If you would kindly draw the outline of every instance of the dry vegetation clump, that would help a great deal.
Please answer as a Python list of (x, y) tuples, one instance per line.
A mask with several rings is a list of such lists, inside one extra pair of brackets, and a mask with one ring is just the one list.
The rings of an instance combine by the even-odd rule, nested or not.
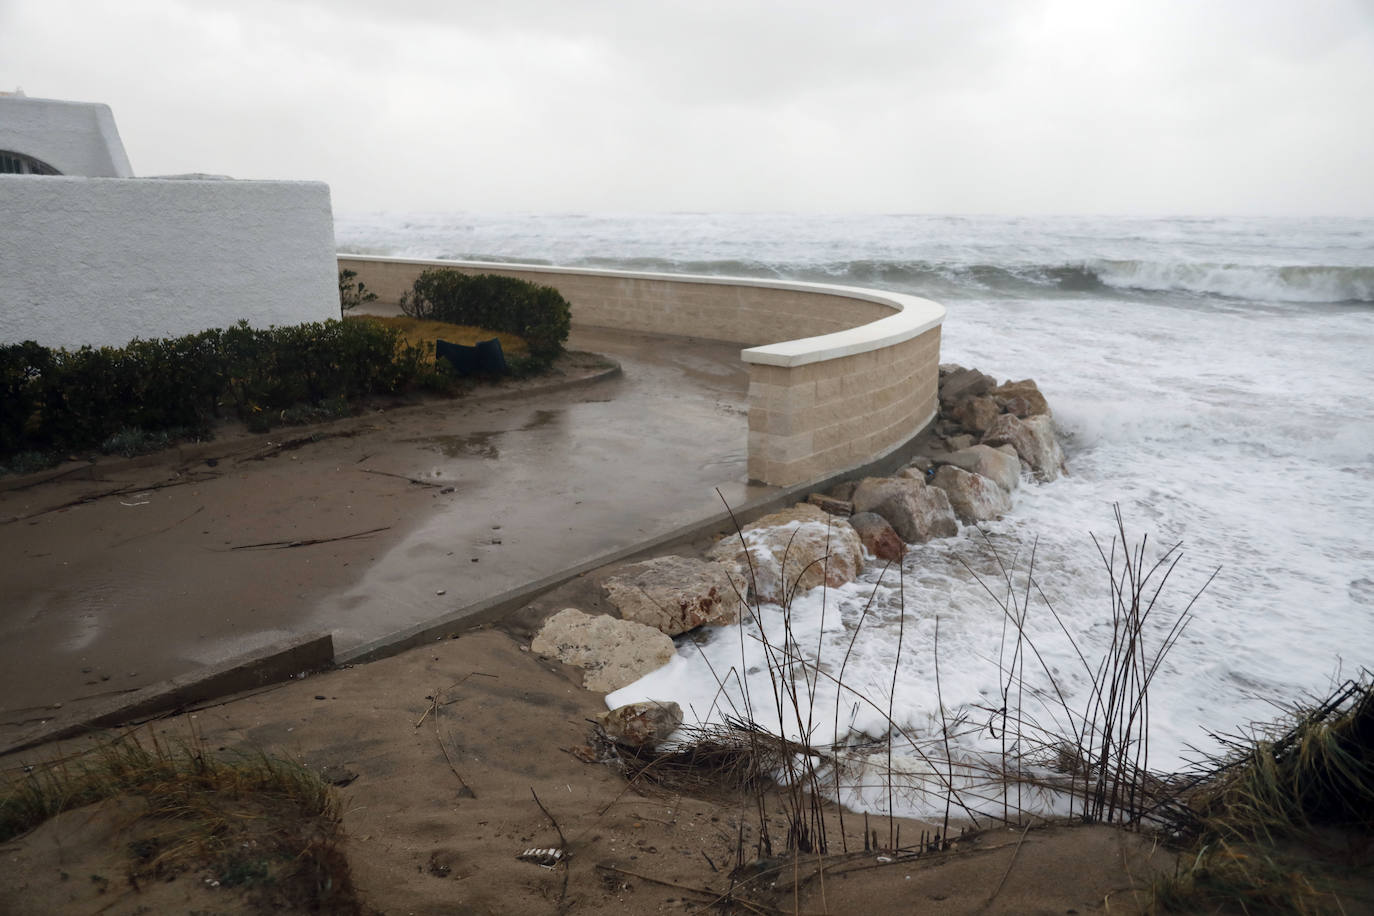
[(1253, 728), (1248, 735), (1217, 736), (1224, 750), (1199, 765), (1177, 788), (1177, 801), (1169, 813), (1175, 830), (1189, 842), (1188, 866), (1155, 886), (1157, 906), (1166, 910), (1262, 911), (1308, 913), (1343, 913), (1374, 905), (1374, 881), (1370, 877), (1374, 848), (1374, 674), (1365, 669), (1359, 678), (1345, 682), (1323, 701), (1294, 709), (1281, 723)]
[(659, 750), (621, 746), (598, 735), (604, 748), (616, 761), (628, 780), (636, 784), (648, 784), (675, 792), (708, 793), (717, 790), (747, 790), (764, 788), (772, 784), (774, 775), (781, 770), (785, 756), (804, 748), (770, 733), (754, 723), (732, 718), (719, 725), (695, 726), (682, 728), (682, 740), (672, 747)]
[(340, 814), (336, 792), (316, 774), (297, 764), (260, 753), (215, 757), (196, 741), (172, 746), (154, 736), (146, 743), (132, 732), (86, 752), (30, 766), (8, 776), (0, 790), (0, 843), (20, 837), (60, 813), (112, 800), (122, 802), (120, 832), (127, 854), (126, 879), (134, 890), (149, 882), (170, 880), (190, 872), (212, 887), (238, 888), (259, 908), (347, 914), (360, 912), (346, 859), (340, 847)]

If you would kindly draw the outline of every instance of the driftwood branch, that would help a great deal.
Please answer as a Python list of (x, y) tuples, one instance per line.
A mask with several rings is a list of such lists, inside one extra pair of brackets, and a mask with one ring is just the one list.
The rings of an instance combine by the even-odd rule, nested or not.
[(266, 448), (237, 459), (235, 463), (241, 463), (247, 461), (260, 461), (284, 452), (336, 438), (352, 438), (375, 427), (322, 433), (316, 433), (306, 436), (284, 440), (278, 443), (271, 444)]
[(476, 794), (463, 778), (453, 762), (441, 734), (439, 721), (442, 691), (435, 692), (431, 709), (434, 719), (434, 729), (437, 742), (449, 768), (460, 784), (460, 797), (477, 798)]
[(566, 851), (567, 847), (567, 841), (557, 821), (539, 799), (533, 788), (534, 787), (530, 787), (531, 793), (537, 805), (544, 814), (549, 820), (558, 834), (560, 839), (560, 847)]
[(276, 549), (286, 549), (360, 538), (390, 529), (391, 525), (333, 537), (304, 539), (288, 541), (273, 541), (234, 546), (230, 550), (241, 550), (265, 548)]
[(131, 484), (96, 493), (84, 495), (61, 504), (23, 515), (13, 516), (0, 523), (10, 523), (27, 520), (51, 513), (97, 501), (112, 496), (121, 496), (152, 491), (215, 479), (222, 475), (215, 472), (194, 472), (151, 484)]
[(357, 469), (362, 472), (395, 478), (403, 480), (415, 485), (438, 489), (443, 489), (451, 485), (416, 478), (404, 475), (375, 469), (363, 468)]

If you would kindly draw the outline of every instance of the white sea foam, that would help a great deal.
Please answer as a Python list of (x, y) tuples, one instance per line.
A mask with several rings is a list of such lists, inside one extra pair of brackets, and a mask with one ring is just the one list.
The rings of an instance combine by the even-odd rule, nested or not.
[[(984, 530), (1023, 567), (1032, 544), (1040, 586), (1086, 653), (1103, 648), (1107, 584), (1089, 532), (1110, 540), (1113, 503), (1120, 503), (1130, 533), (1160, 545), (1182, 542), (1185, 555), (1166, 592), (1166, 606), (1180, 609), (1215, 569), (1221, 568), (1151, 690), (1152, 767), (1175, 768), (1210, 730), (1231, 730), (1374, 663), (1374, 316), (1368, 304), (1374, 259), (1374, 220), (1045, 220), (895, 216), (834, 218), (673, 214), (658, 216), (371, 217), (339, 221), (341, 246), (422, 255), (500, 256), (561, 262), (745, 265), (753, 272), (820, 278), (837, 274), (945, 299), (950, 311), (942, 334), (942, 360), (974, 365), (1003, 378), (1036, 378), (1055, 410), (1072, 473), (1052, 485), (1021, 487), (1013, 513)], [(844, 681), (874, 706), (818, 677), (814, 708), (803, 712), (819, 741), (852, 733), (883, 734), (889, 698), (896, 722), (920, 739), (937, 733), (942, 716), (934, 691), (936, 617), (945, 713), (985, 719), (999, 703), (1002, 615), (960, 562), (991, 572), (980, 537), (965, 535), (912, 549), (898, 585), (895, 568), (879, 583), (876, 563), (859, 583), (800, 598), (791, 615), (798, 645), (836, 676), (869, 595), (877, 596), (845, 666)], [(640, 698), (674, 699), (700, 719), (745, 702), (737, 684), (720, 689), (715, 674), (754, 672), (749, 690), (755, 716), (775, 719), (757, 632), (729, 628), (683, 643), (673, 664), (610, 696), (612, 704)], [(1072, 705), (1083, 703), (1087, 680), (1075, 653), (1047, 612), (1035, 605), (1029, 629)], [(1102, 283), (1063, 286), (1044, 279), (1043, 265), (1085, 265)], [(995, 743), (985, 727), (959, 737), (955, 753), (974, 755)], [(777, 640), (781, 611), (764, 607), (759, 622)], [(799, 731), (795, 714), (774, 726)]]

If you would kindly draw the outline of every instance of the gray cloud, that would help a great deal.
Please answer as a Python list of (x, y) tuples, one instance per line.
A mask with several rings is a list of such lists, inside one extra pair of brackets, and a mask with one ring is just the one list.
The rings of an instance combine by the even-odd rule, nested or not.
[(118, 6), (79, 0), (11, 0), (0, 5), (0, 87), (21, 83), (32, 94), (108, 101), (139, 173), (198, 170), (257, 177), (314, 177), (330, 181), (338, 208), (525, 209), (766, 209), (1006, 212), (1374, 212), (1374, 121), (1366, 112), (1374, 90), (1374, 19), (1367, 4), (1346, 0), (1305, 3), (1057, 0), (970, 3), (818, 2), (579, 3), (512, 0), (500, 4), (342, 0), (131, 0)]

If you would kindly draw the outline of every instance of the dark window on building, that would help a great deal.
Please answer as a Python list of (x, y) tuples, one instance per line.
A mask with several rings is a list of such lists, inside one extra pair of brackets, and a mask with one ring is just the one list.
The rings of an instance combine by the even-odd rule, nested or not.
[(18, 174), (57, 175), (61, 174), (58, 170), (38, 159), (19, 153), (0, 150), (0, 174)]

